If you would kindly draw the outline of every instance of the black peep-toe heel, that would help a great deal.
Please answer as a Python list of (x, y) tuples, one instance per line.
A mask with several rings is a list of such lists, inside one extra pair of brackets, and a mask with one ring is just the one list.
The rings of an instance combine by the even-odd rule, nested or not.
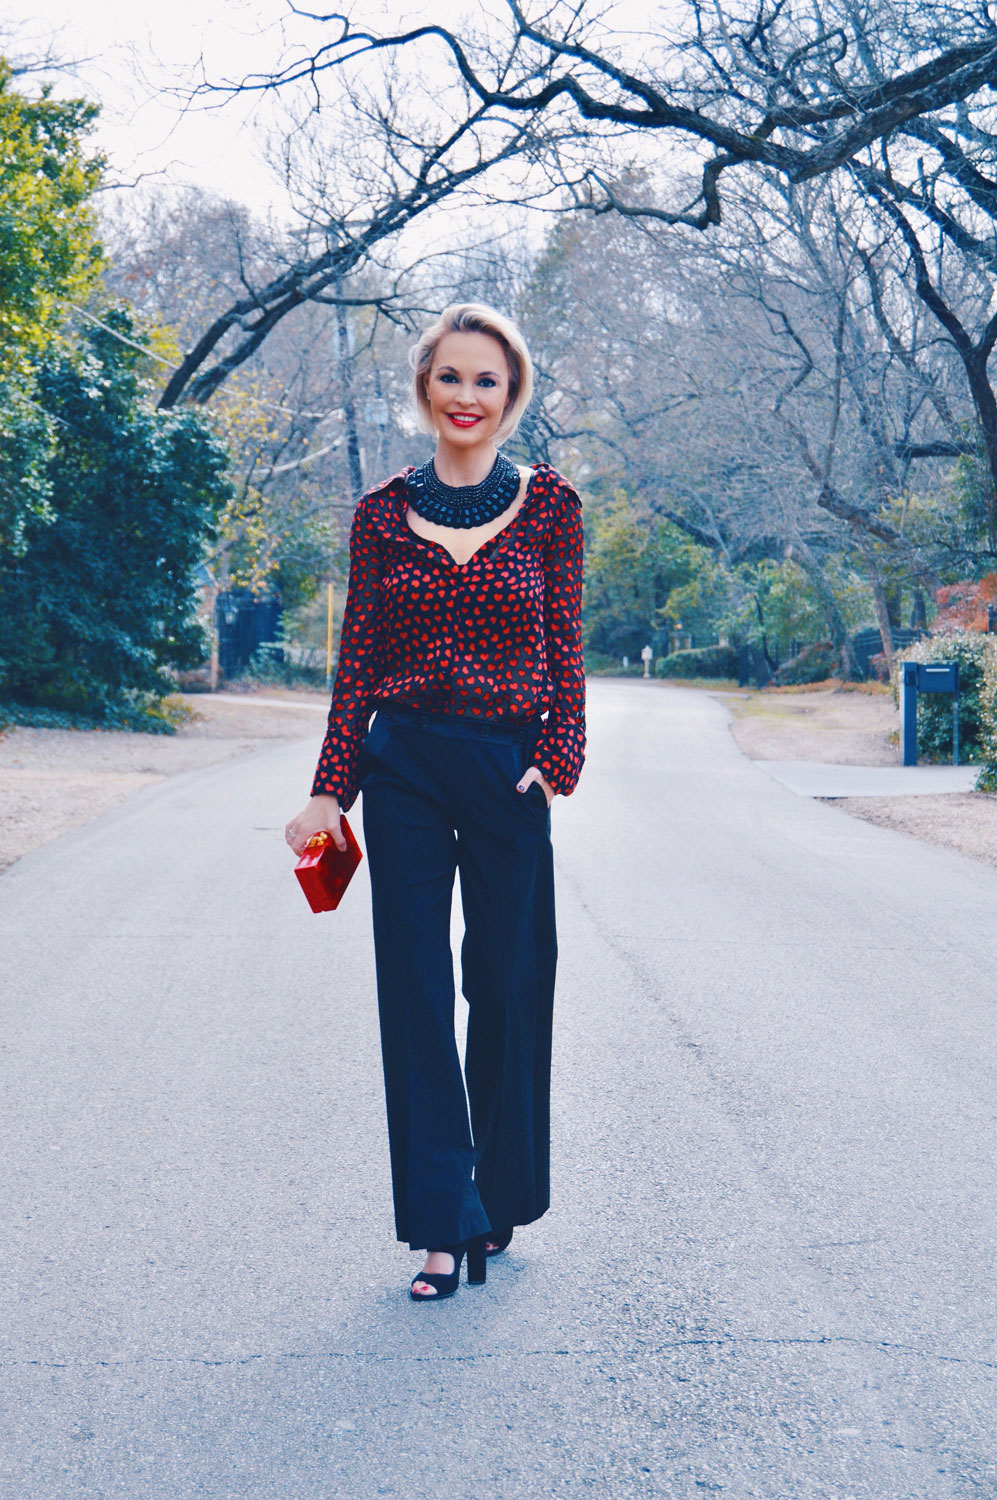
[[(456, 1245), (429, 1247), (429, 1253), (448, 1253), (454, 1260), (454, 1270), (449, 1274), (421, 1272), (414, 1277), (410, 1289), (410, 1296), (416, 1301), (437, 1301), (452, 1296), (459, 1286), (461, 1266), (466, 1253), (467, 1259), (467, 1284), (485, 1284), (487, 1269), (485, 1244), (487, 1236), (479, 1236), (474, 1239)], [(423, 1282), (435, 1290), (431, 1293), (419, 1292), (414, 1289), (416, 1281)]]
[(510, 1228), (501, 1232), (490, 1232), (485, 1238), (490, 1244), (486, 1249), (486, 1255), (490, 1257), (500, 1254), (506, 1250), (513, 1237), (514, 1229)]

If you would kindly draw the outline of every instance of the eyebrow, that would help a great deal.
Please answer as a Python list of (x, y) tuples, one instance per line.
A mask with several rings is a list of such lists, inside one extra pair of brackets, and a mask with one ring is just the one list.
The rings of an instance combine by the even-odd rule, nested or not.
[[(455, 367), (449, 365), (440, 367), (440, 373), (447, 372), (458, 374), (460, 373)], [(499, 378), (497, 372), (490, 370), (484, 370), (477, 373), (479, 378), (484, 375), (489, 375), (495, 378)]]

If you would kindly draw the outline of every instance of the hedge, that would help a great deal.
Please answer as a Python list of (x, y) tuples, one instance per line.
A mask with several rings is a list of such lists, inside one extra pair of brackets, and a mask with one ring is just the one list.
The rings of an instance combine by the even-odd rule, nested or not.
[(830, 640), (810, 644), (776, 670), (773, 681), (779, 686), (804, 685), (824, 681), (836, 675), (839, 669), (839, 655)]
[(982, 690), (980, 696), (980, 736), (982, 769), (976, 783), (977, 790), (997, 794), (997, 637), (988, 634), (985, 638), (990, 648), (985, 659)]
[(736, 678), (738, 674), (738, 651), (730, 646), (715, 645), (707, 647), (683, 649), (658, 659), (655, 664), (655, 674), (661, 678)]

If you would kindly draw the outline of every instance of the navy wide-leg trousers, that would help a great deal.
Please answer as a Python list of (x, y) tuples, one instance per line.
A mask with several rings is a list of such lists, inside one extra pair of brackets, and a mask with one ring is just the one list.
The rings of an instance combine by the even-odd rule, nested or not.
[[(545, 1213), (549, 1202), (549, 1089), (556, 944), (550, 814), (539, 784), (520, 794), (515, 785), (531, 760), (541, 722), (519, 727), (466, 718), (381, 708), (370, 727), (362, 752), (363, 823), (372, 893), (377, 985), (397, 1237), (416, 1249), (454, 1244), (478, 1234), (530, 1222)], [(465, 929), (461, 953), (462, 989), (469, 1009), (463, 1074), (454, 1034), (454, 989), (450, 929), (453, 886), (458, 871)]]

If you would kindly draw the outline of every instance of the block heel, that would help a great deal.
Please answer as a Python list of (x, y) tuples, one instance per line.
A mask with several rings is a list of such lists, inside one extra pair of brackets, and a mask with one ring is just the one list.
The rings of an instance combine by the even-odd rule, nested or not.
[(467, 1279), (469, 1284), (482, 1284), (486, 1283), (487, 1269), (486, 1236), (481, 1236), (467, 1244)]
[[(486, 1242), (487, 1236), (483, 1235), (456, 1245), (429, 1247), (430, 1253), (447, 1253), (454, 1259), (454, 1269), (450, 1274), (421, 1272), (414, 1277), (410, 1289), (411, 1299), (418, 1301), (437, 1301), (453, 1296), (459, 1287), (461, 1266), (466, 1253), (468, 1284), (485, 1284), (487, 1269)], [(415, 1282), (421, 1282), (433, 1288), (432, 1292), (415, 1291)]]

